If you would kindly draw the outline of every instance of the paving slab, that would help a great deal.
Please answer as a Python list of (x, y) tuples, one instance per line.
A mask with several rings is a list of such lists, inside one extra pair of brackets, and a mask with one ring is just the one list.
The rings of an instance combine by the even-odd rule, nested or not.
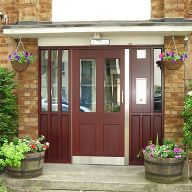
[(60, 191), (67, 192), (67, 191), (86, 192), (97, 191), (102, 192), (111, 191), (142, 192), (164, 192), (168, 191), (181, 192), (192, 192), (192, 184), (188, 177), (184, 173), (182, 177), (184, 180), (174, 184), (162, 184), (151, 182), (145, 179), (145, 173), (144, 166), (124, 166), (102, 165), (88, 165), (66, 164), (55, 164), (45, 163), (44, 166), (42, 175), (38, 177), (29, 179), (17, 179), (8, 177), (6, 172), (0, 176), (3, 180), (3, 184), (7, 187), (12, 191), (23, 192), (55, 192)]

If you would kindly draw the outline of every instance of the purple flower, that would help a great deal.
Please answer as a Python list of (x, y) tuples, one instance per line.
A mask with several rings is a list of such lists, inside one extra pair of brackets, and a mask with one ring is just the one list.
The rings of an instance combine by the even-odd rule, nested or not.
[(20, 58), (19, 56), (15, 56), (15, 57), (18, 61)]
[(32, 55), (33, 55), (33, 53), (29, 54)]
[(187, 58), (187, 54), (185, 54), (185, 58)]
[(174, 57), (174, 53), (176, 52), (172, 52), (171, 55), (172, 59)]
[(175, 63), (175, 60), (173, 58), (172, 62)]
[(183, 59), (183, 55), (181, 55), (179, 60), (182, 61)]
[(14, 52), (13, 55), (16, 55), (17, 53), (18, 52)]
[(168, 53), (166, 53), (166, 56), (170, 56), (170, 54)]
[(8, 57), (10, 59), (12, 59), (10, 54)]
[(29, 54), (28, 54), (26, 51), (24, 56), (27, 58)]
[(161, 61), (163, 61), (163, 57), (161, 57)]
[(31, 60), (27, 59), (27, 63), (30, 63), (30, 61)]

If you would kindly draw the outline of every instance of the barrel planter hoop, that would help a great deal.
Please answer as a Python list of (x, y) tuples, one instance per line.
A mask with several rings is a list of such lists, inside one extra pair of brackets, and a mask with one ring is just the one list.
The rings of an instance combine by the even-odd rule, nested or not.
[(159, 158), (152, 157), (145, 155), (144, 158), (145, 171), (145, 175), (146, 179), (154, 182), (161, 183), (175, 183), (182, 180), (182, 176), (184, 164), (184, 159), (168, 158)]
[(25, 159), (21, 160), (21, 166), (19, 167), (11, 166), (7, 166), (8, 174), (9, 177), (17, 178), (21, 178), (25, 179), (36, 177), (42, 175), (42, 174), (44, 159), (45, 152), (31, 152), (33, 153), (29, 153), (25, 154)]

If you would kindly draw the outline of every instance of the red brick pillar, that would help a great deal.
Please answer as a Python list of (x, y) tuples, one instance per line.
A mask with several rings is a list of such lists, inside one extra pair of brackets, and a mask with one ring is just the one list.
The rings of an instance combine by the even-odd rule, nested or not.
[[(184, 84), (184, 63), (179, 70), (169, 70), (165, 68), (164, 70), (165, 78), (164, 76), (165, 89), (165, 93), (164, 114), (164, 136), (167, 138), (171, 138), (178, 142), (179, 142), (179, 140), (182, 136), (182, 129), (184, 121), (183, 117), (180, 116), (181, 112), (184, 108), (183, 100), (184, 98), (184, 89), (185, 91)], [(183, 52), (184, 50), (184, 37), (175, 37), (175, 41), (178, 52)], [(166, 50), (170, 42), (171, 37), (166, 37), (164, 38), (164, 42), (165, 50)], [(169, 47), (169, 51), (170, 50), (174, 51), (175, 50), (173, 42)]]
[[(32, 64), (30, 64), (27, 70), (23, 72), (19, 72), (18, 75), (18, 84), (19, 82), (18, 91), (18, 98), (19, 118), (19, 137), (21, 138), (25, 138), (23, 137), (31, 135), (34, 139), (38, 137), (38, 59)], [(37, 39), (21, 39), (24, 44), (25, 49), (28, 53), (32, 53), (37, 56), (38, 54), (38, 48)]]

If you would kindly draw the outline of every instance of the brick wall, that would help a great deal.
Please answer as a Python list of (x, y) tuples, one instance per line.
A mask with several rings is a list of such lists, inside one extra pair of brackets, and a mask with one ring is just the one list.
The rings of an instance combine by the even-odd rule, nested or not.
[(190, 0), (185, 0), (185, 11), (184, 9), (185, 13), (185, 18), (188, 19), (192, 19), (192, 1)]
[(151, 17), (152, 19), (163, 18), (181, 18), (192, 19), (192, 1), (190, 0), (151, 0)]
[(19, 0), (19, 21), (33, 21), (44, 22), (51, 21), (52, 15), (52, 0)]
[(164, 16), (164, 1), (162, 0), (151, 0), (151, 18), (154, 19), (163, 18)]
[(40, 5), (39, 8), (39, 21), (42, 22), (52, 21), (52, 0), (40, 0), (39, 5)]
[[(183, 109), (184, 89), (184, 63), (179, 70), (169, 70), (165, 68), (164, 70), (165, 76), (164, 75), (165, 87), (165, 93), (164, 114), (164, 136), (168, 138), (171, 138), (178, 142), (179, 140), (182, 136), (182, 129), (184, 121), (183, 117), (180, 117), (181, 112)], [(178, 52), (183, 52), (184, 50), (184, 37), (175, 37), (175, 41)], [(165, 36), (164, 41), (165, 50), (167, 50), (167, 48), (170, 42), (171, 37), (166, 37)], [(169, 50), (173, 51), (175, 50), (173, 42), (169, 47), (168, 51)]]

